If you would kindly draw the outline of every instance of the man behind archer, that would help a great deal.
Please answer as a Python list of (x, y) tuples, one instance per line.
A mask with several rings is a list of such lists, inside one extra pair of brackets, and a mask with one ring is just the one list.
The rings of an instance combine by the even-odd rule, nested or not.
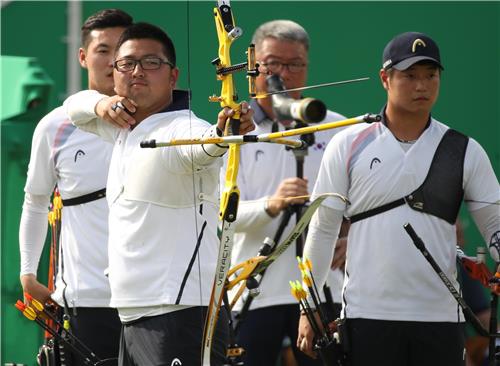
[[(308, 195), (317, 175), (324, 149), (336, 131), (330, 130), (314, 134), (314, 144), (309, 146), (304, 166), (304, 177), (297, 177), (295, 156), (293, 152), (278, 144), (249, 144), (241, 146), (240, 165), (238, 183), (241, 194), (232, 259), (233, 265), (256, 256), (265, 237), (274, 238), (285, 211), (293, 204), (303, 205), (306, 200), (293, 197)], [(284, 338), (288, 336), (292, 341), (292, 348), (300, 365), (320, 365), (319, 361), (314, 360), (299, 352), (295, 346), (299, 316), (299, 306), (290, 294), (288, 281), (297, 279), (301, 276), (297, 266), (295, 245), (291, 245), (267, 270), (260, 286), (260, 295), (254, 299), (248, 312), (239, 327), (237, 342), (246, 350), (245, 365), (251, 366), (274, 365), (278, 359)], [(266, 76), (274, 74), (281, 78), (286, 89), (305, 86), (307, 77), (309, 42), (309, 36), (302, 26), (290, 20), (276, 20), (261, 24), (254, 33), (252, 41), (255, 45), (256, 57), (261, 73), (255, 82), (259, 93), (268, 91)], [(255, 110), (256, 134), (287, 129), (293, 121), (278, 120), (272, 109), (272, 101), (270, 97), (251, 101), (251, 107)], [(342, 273), (338, 270), (332, 272), (332, 283), (335, 287), (334, 299), (340, 300)], [(281, 237), (285, 239), (295, 225), (295, 216), (291, 217)], [(328, 111), (325, 121), (329, 122), (346, 119), (337, 113)], [(240, 300), (233, 310), (240, 311), (245, 301)], [(301, 92), (290, 92), (290, 96), (296, 99), (301, 98)], [(241, 298), (247, 297), (247, 291)]]

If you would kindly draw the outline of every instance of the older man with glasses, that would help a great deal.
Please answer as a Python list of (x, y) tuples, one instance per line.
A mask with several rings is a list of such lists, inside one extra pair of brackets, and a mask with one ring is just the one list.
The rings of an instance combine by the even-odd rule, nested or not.
[[(305, 160), (303, 177), (298, 177), (294, 152), (276, 144), (250, 144), (241, 146), (239, 181), (242, 201), (239, 208), (232, 262), (236, 264), (256, 255), (265, 237), (275, 238), (280, 224), (284, 225), (282, 240), (290, 233), (295, 223), (295, 216), (284, 220), (285, 212), (295, 205), (304, 204), (317, 175), (324, 149), (335, 132), (331, 130), (316, 133)], [(260, 285), (260, 295), (253, 299), (248, 312), (242, 311), (238, 327), (237, 342), (246, 350), (245, 365), (275, 365), (284, 339), (289, 336), (295, 357), (301, 365), (320, 365), (319, 361), (314, 360), (299, 352), (295, 345), (299, 315), (299, 307), (289, 292), (289, 281), (300, 278), (296, 258), (296, 248), (292, 245), (267, 270)], [(309, 47), (309, 36), (302, 26), (289, 20), (275, 20), (263, 24), (254, 32), (253, 41), (261, 73), (256, 81), (258, 92), (267, 92), (267, 79), (268, 75), (278, 75), (286, 89), (302, 87), (306, 85)], [(273, 110), (272, 101), (270, 97), (252, 100), (251, 107), (255, 110), (256, 134), (267, 133), (292, 127), (292, 121), (278, 119)], [(342, 272), (332, 271), (331, 285), (335, 285), (334, 298), (340, 303)], [(247, 291), (235, 306), (235, 310), (241, 312), (249, 303)], [(325, 120), (329, 122), (344, 119), (340, 114), (328, 111)], [(301, 99), (301, 91), (289, 92), (290, 98)]]

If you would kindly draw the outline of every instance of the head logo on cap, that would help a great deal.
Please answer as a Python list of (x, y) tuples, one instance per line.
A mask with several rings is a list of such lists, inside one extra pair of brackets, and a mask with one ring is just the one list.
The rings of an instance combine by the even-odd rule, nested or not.
[(426, 45), (424, 41), (420, 39), (416, 39), (413, 43), (412, 48), (412, 52), (415, 53), (416, 51), (416, 47), (420, 45), (421, 46), (426, 47)]

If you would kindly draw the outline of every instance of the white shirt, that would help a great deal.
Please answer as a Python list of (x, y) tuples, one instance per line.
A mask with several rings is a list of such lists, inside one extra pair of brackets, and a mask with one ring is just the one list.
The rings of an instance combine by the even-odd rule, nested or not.
[[(112, 145), (104, 142), (96, 136), (77, 129), (72, 125), (64, 111), (63, 106), (53, 110), (40, 121), (34, 132), (30, 159), (25, 190), (26, 194), (40, 196), (47, 204), (56, 184), (63, 199), (73, 198), (105, 188)], [(52, 297), (58, 304), (63, 305), (62, 292), (64, 288), (69, 307), (109, 307), (110, 291), (109, 284), (104, 272), (108, 265), (107, 246), (108, 224), (107, 226), (108, 208), (105, 198), (87, 203), (63, 208), (60, 245), (63, 255), (64, 272), (60, 260), (56, 284), (56, 290)], [(34, 226), (46, 227), (48, 208), (46, 204), (39, 211), (38, 219), (29, 220), (29, 211), (38, 212), (25, 200), (20, 228), (21, 274), (31, 273), (36, 274), (40, 257), (45, 240), (45, 229), (42, 235), (33, 236), (30, 232)], [(62, 275), (67, 285), (62, 283)]]
[[(227, 150), (213, 145), (180, 146), (156, 149), (141, 149), (140, 141), (155, 139), (159, 141), (195, 137), (215, 133), (215, 127), (199, 119), (187, 110), (181, 110), (155, 114), (145, 119), (132, 130), (118, 128), (97, 118), (93, 111), (95, 104), (102, 96), (91, 92), (83, 92), (72, 96), (64, 102), (74, 123), (99, 135), (103, 138), (114, 142), (114, 146), (107, 187), (110, 212), (109, 259), (109, 276), (112, 293), (111, 305), (118, 308), (121, 318), (133, 319), (134, 315), (122, 308), (139, 308), (137, 313), (150, 314), (152, 305), (160, 308), (164, 305), (207, 305), (214, 277), (219, 243), (216, 233), (218, 217), (218, 204), (198, 200), (200, 192), (212, 197), (217, 197), (218, 179), (221, 160), (216, 158)], [(203, 229), (203, 234), (198, 249), (197, 240)], [(141, 191), (142, 186), (148, 186), (147, 190)]]
[[(346, 282), (343, 295), (345, 316), (349, 318), (359, 318), (414, 321), (439, 321), (458, 322), (457, 303), (420, 252), (416, 248), (402, 225), (409, 222), (424, 242), (428, 250), (456, 288), (456, 239), (455, 226), (435, 216), (415, 211), (406, 204), (352, 224), (349, 231), (346, 270)], [(390, 131), (383, 123), (365, 124), (351, 127), (338, 134), (329, 144), (324, 156), (314, 194), (333, 191), (347, 196), (352, 204), (347, 207), (338, 200), (325, 200), (323, 205), (351, 216), (385, 204), (409, 194), (421, 185), (426, 177), (437, 146), (448, 127), (432, 118), (430, 125), (406, 152)], [(463, 182), (464, 200), (475, 200), (467, 204), (470, 211), (477, 210), (499, 199), (500, 192), (497, 180), (485, 152), (475, 140), (469, 139), (465, 157)], [(320, 278), (324, 278), (326, 264), (320, 264), (322, 255), (317, 249), (323, 250), (327, 247), (308, 237), (305, 252), (310, 255)], [(333, 224), (326, 225), (319, 220), (319, 230), (327, 232)], [(317, 238), (317, 228), (311, 228), (309, 235)]]
[[(241, 198), (236, 225), (235, 241), (232, 254), (232, 266), (257, 255), (258, 251), (266, 237), (273, 239), (279, 226), (283, 213), (272, 219), (264, 210), (266, 199), (274, 193), (283, 179), (297, 176), (295, 155), (291, 150), (287, 150), (283, 145), (261, 143), (242, 145), (240, 153), (240, 167), (238, 177), (238, 183), (241, 193)], [(297, 303), (290, 293), (289, 280), (300, 280), (301, 276), (297, 266), (295, 242), (268, 267), (260, 285), (260, 294), (253, 300), (251, 309), (255, 309), (268, 306)], [(314, 185), (323, 153), (329, 141), (338, 130), (333, 129), (315, 133), (315, 143), (307, 149), (308, 153), (305, 157), (304, 168), (304, 177), (308, 178), (310, 190)], [(341, 303), (340, 296), (343, 278), (341, 270), (331, 271), (331, 279), (329, 283), (332, 289), (334, 301)], [(272, 124), (270, 120), (266, 119), (256, 125), (255, 134), (270, 133)], [(284, 240), (292, 230), (296, 223), (296, 218), (293, 214), (280, 240)], [(323, 122), (332, 122), (345, 119), (342, 115), (329, 111)], [(235, 310), (241, 309), (246, 292), (235, 306)], [(279, 129), (284, 130), (283, 126), (279, 123)], [(231, 297), (236, 292), (232, 290)], [(225, 175), (221, 174), (222, 180)]]

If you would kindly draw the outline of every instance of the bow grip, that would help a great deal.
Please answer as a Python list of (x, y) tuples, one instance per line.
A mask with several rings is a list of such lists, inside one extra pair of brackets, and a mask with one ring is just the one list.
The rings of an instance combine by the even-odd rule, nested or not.
[(226, 123), (225, 130), (225, 135), (227, 136), (232, 135), (230, 136), (240, 135), (239, 131), (240, 129), (240, 121), (239, 117), (240, 116), (236, 117), (233, 116), (228, 119)]

